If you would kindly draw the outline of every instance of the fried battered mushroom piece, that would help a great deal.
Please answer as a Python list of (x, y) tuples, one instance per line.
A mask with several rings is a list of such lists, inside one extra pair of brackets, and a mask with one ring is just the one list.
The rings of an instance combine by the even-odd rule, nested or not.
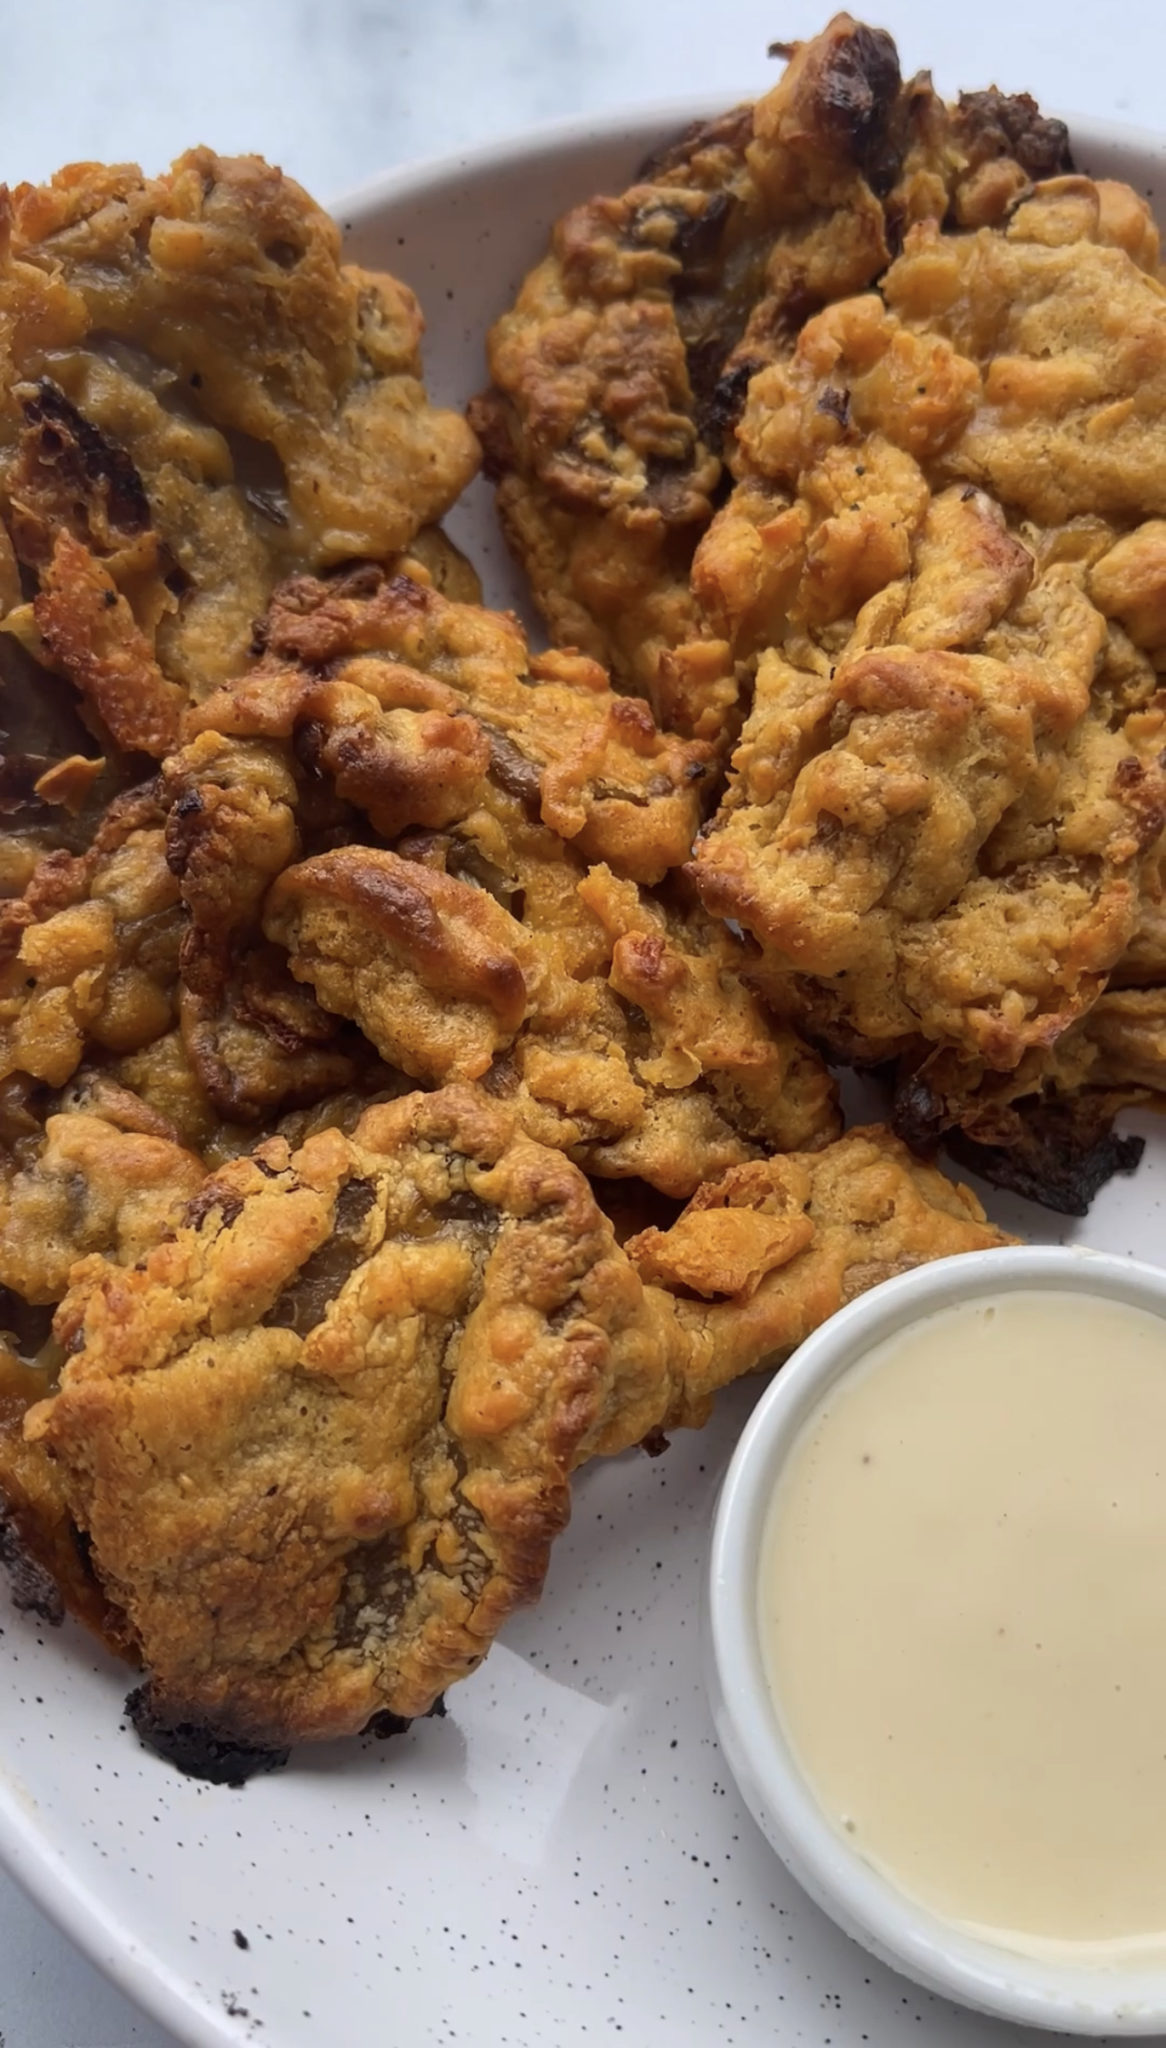
[(692, 868), (708, 908), (741, 921), (761, 945), (760, 979), (780, 1008), (844, 1051), (863, 1038), (873, 1058), (890, 1056), (916, 1034), (1007, 1071), (1030, 1046), (1048, 1045), (1095, 1001), (1139, 926), (1143, 864), (1166, 818), (1166, 787), (1156, 753), (1129, 731), (1111, 732), (1091, 707), (1090, 686), (1105, 630), (1071, 570), (1056, 571), (1011, 605), (1006, 578), (998, 618), (973, 652), (916, 644), (911, 605), (889, 624), (888, 643), (846, 654), (825, 674), (799, 669), (775, 652), (764, 655), (728, 801)]
[(904, 330), (949, 346), (983, 373), (982, 398), (940, 460), (941, 473), (983, 486), (1018, 512), (1049, 526), (1085, 514), (1136, 520), (1166, 512), (1162, 462), (1162, 408), (1166, 382), (1166, 290), (1158, 277), (1159, 237), (1146, 203), (1123, 184), (1074, 177), (1049, 180), (1014, 212), (1004, 232), (985, 229), (969, 237), (940, 235), (931, 224), (916, 226), (882, 284), (887, 305)]
[(716, 1386), (780, 1354), (849, 1295), (885, 1272), (943, 1253), (1003, 1242), (968, 1195), (912, 1161), (885, 1132), (856, 1133), (825, 1154), (744, 1168), (687, 1213), (672, 1233), (621, 1252), (581, 1173), (560, 1155), (514, 1136), (510, 1115), (476, 1091), (451, 1089), (370, 1111), (351, 1138), (324, 1132), (293, 1154), (277, 1140), (216, 1173), (188, 1205), (185, 1221), (132, 1268), (93, 1258), (79, 1268), (55, 1326), (67, 1354), (58, 1394), (27, 1417), (29, 1448), (53, 1455), (103, 1589), (147, 1666), (152, 1719), (198, 1726), (221, 1739), (271, 1745), (354, 1732), (379, 1712), (415, 1716), (479, 1663), (508, 1614), (539, 1594), (552, 1541), (569, 1517), (569, 1473), (588, 1457), (618, 1451), (660, 1428), (703, 1422)]
[(512, 1104), (529, 1136), (562, 1149), (594, 1175), (641, 1178), (673, 1197), (690, 1195), (699, 1182), (765, 1147), (800, 1149), (829, 1141), (839, 1129), (835, 1088), (823, 1064), (790, 1030), (773, 1024), (740, 981), (739, 947), (694, 906), (686, 915), (654, 900), (604, 867), (579, 870), (547, 848), (519, 860), (511, 910), (486, 889), (442, 868), (436, 849), (417, 848), (429, 859), (404, 860), (392, 851), (348, 847), (285, 870), (268, 895), (264, 930), (288, 950), (292, 973), (310, 982), (323, 1005), (355, 1020), (386, 1061), (424, 1081), (480, 1080)]
[[(23, 1356), (10, 1329), (0, 1343), (0, 1562), (7, 1570), (14, 1605), (55, 1626), (68, 1610), (95, 1630), (115, 1652), (134, 1660), (134, 1648), (88, 1565), (86, 1546), (69, 1511), (59, 1468), (40, 1446), (25, 1442), (23, 1418), (55, 1385), (56, 1346), (50, 1336), (47, 1346), (53, 1361)], [(0, 1326), (13, 1320), (0, 1296)]]
[(155, 1242), (172, 1213), (195, 1192), (206, 1174), (200, 1159), (164, 1138), (120, 1129), (103, 1117), (76, 1112), (48, 1117), (42, 1147), (25, 1163), (0, 1158), (0, 1284), (32, 1304), (56, 1304), (65, 1293), (71, 1266), (88, 1253), (107, 1252), (124, 1264)]
[(986, 1179), (1064, 1214), (1085, 1215), (1097, 1191), (1114, 1172), (1132, 1172), (1144, 1151), (1143, 1139), (1114, 1134), (1114, 1118), (1121, 1109), (1148, 1103), (1158, 1106), (1166, 1095), (1166, 990), (1162, 987), (1108, 987), (1090, 1010), (1049, 1048), (1028, 1053), (1011, 1073), (1000, 1073), (942, 1051), (906, 1063), (896, 1082), (893, 1123), (908, 1143), (925, 1150), (939, 1144)]
[[(752, 378), (735, 441), (736, 488), (696, 551), (692, 587), (737, 661), (756, 666), (756, 690), (725, 803), (695, 861), (707, 905), (746, 924), (761, 946), (757, 984), (815, 1040), (862, 1064), (903, 1055), (900, 1126), (918, 1139), (946, 1128), (988, 1146), (981, 1168), (1076, 1205), (1098, 1162), (1117, 1157), (1107, 1128), (1127, 1082), (1075, 1076), (1093, 1007), (1109, 984), (1160, 985), (1166, 960), (1161, 857), (1165, 565), (1151, 426), (1136, 424), (1153, 395), (1166, 324), (1156, 233), (1143, 202), (1124, 186), (1060, 176), (1032, 190), (1002, 224), (963, 237), (916, 225), (877, 297), (846, 300), (808, 320), (791, 351)], [(883, 946), (875, 934), (889, 908), (896, 931)]]
[(0, 1076), (21, 1072), (59, 1087), (79, 1066), (87, 1044), (117, 1054), (132, 1053), (166, 1031), (173, 1021), (182, 922), (178, 890), (165, 858), (163, 801), (153, 782), (116, 800), (107, 812), (86, 855), (48, 854), (38, 863), (22, 897), (0, 908)]
[[(834, 306), (807, 324), (790, 361), (755, 378), (740, 431), (742, 459), (756, 468), (704, 540), (699, 570), (728, 630), (760, 643), (755, 693), (723, 807), (697, 852), (693, 870), (708, 908), (742, 922), (761, 945), (760, 983), (779, 1008), (844, 1057), (892, 1058), (917, 1035), (1007, 1072), (1033, 1047), (1048, 1045), (1094, 1002), (1141, 925), (1149, 855), (1163, 826), (1162, 717), (1145, 699), (1146, 678), (1088, 594), (1113, 537), (1103, 521), (1051, 532), (1010, 521), (998, 503), (968, 483), (931, 493), (927, 477), (948, 462), (979, 402), (980, 372), (945, 339), (907, 332), (874, 298)], [(839, 387), (846, 407), (824, 407), (822, 393)]]
[[(72, 165), (43, 187), (20, 186), (4, 200), (0, 293), (4, 333), (0, 407), (0, 508), (10, 557), (42, 586), (33, 608), (44, 654), (76, 685), (96, 725), (126, 745), (161, 754), (172, 741), (178, 708), (238, 670), (273, 586), (287, 574), (403, 550), (444, 514), (477, 467), (477, 444), (463, 419), (429, 406), (420, 376), (421, 317), (411, 292), (391, 278), (341, 264), (339, 228), (290, 180), (255, 157), (223, 158), (206, 149), (189, 151), (161, 178), (147, 179), (133, 166)], [(20, 610), (14, 573), (4, 607)]]
[(777, 85), (758, 102), (698, 127), (646, 165), (629, 191), (576, 208), (556, 225), (547, 255), (489, 336), (492, 389), (470, 408), (498, 488), (498, 514), (554, 638), (603, 660), (622, 686), (648, 694), (662, 722), (720, 741), (739, 691), (732, 658), (688, 583), (693, 550), (713, 512), (721, 466), (751, 375), (785, 351), (808, 315), (873, 283), (911, 223), (954, 215), (968, 226), (1001, 219), (1035, 176), (1069, 168), (1064, 126), (1043, 121), (1032, 102), (987, 93), (945, 110), (924, 75), (903, 85), (891, 37), (841, 14), (814, 40), (776, 50), (791, 61)]
[(364, 568), (333, 580), (297, 579), (278, 590), (258, 636), (266, 652), (257, 667), (204, 703), (188, 720), (187, 731), (296, 740), (301, 759), (330, 779), (338, 795), (366, 812), (375, 829), (389, 838), (414, 825), (439, 829), (472, 808), (488, 770), (586, 858), (607, 860), (620, 872), (653, 884), (688, 855), (700, 816), (700, 792), (709, 770), (708, 749), (659, 731), (644, 703), (614, 694), (603, 671), (588, 658), (555, 651), (532, 657), (514, 616), (451, 601), (414, 577)]
[(288, 974), (280, 953), (263, 940), (261, 910), (271, 882), (298, 855), (300, 787), (286, 750), (259, 742), (230, 740), (208, 730), (165, 763), (163, 782), (168, 801), (165, 850), (188, 916), (180, 959), (179, 1020), (186, 1057), (207, 1100), (222, 1119), (251, 1125), (288, 1107), (306, 1105), (353, 1082), (365, 1054)]

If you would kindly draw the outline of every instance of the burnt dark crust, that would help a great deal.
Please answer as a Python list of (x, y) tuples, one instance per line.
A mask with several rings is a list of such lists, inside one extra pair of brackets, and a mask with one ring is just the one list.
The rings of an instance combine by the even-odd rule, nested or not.
[(196, 1722), (170, 1718), (154, 1704), (149, 1683), (141, 1684), (127, 1696), (124, 1709), (144, 1748), (188, 1776), (238, 1789), (250, 1778), (285, 1766), (290, 1756), (290, 1749), (266, 1747), (239, 1740)]

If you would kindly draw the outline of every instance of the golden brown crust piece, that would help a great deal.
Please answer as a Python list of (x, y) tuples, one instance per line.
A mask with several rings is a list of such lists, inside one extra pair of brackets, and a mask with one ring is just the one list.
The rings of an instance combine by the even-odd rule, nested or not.
[[(205, 149), (188, 152), (162, 178), (145, 179), (135, 167), (70, 166), (44, 187), (22, 186), (4, 197), (0, 257), (0, 514), (4, 544), (0, 602), (32, 649), (78, 688), (94, 729), (159, 757), (173, 741), (180, 707), (239, 670), (256, 619), (280, 577), (358, 557), (381, 559), (406, 547), (447, 510), (477, 466), (476, 441), (462, 418), (430, 407), (420, 377), (420, 316), (413, 295), (395, 280), (341, 264), (339, 229), (296, 184), (257, 158), (222, 158)], [(22, 608), (18, 563), (40, 584), (31, 615)]]
[[(1158, 679), (1162, 554), (1148, 444), (1131, 423), (1166, 343), (1166, 294), (1142, 266), (1156, 262), (1156, 240), (1144, 205), (1126, 189), (1061, 177), (1037, 187), (999, 228), (952, 236), (919, 224), (875, 295), (841, 302), (808, 321), (791, 353), (754, 377), (737, 434), (738, 488), (703, 540), (693, 574), (710, 614), (739, 654), (757, 661), (756, 691), (723, 807), (698, 852), (693, 870), (708, 908), (741, 921), (758, 941), (757, 980), (780, 1010), (841, 1056), (871, 1063), (905, 1053), (915, 1074), (931, 1048), (1004, 1075), (1041, 1056), (1096, 1005), (1111, 976), (1152, 979), (1161, 894), (1159, 842), (1166, 808)], [(954, 1085), (937, 1091), (959, 1124)], [(1140, 369), (1126, 361), (1136, 333)]]
[(173, 1020), (181, 928), (178, 887), (166, 863), (164, 839), (165, 808), (158, 785), (151, 783), (126, 794), (109, 808), (86, 855), (49, 854), (39, 862), (23, 896), (0, 911), (0, 1077), (20, 1072), (60, 1087), (80, 1064), (86, 1044), (116, 1054), (130, 1054), (166, 1031)]
[(123, 1263), (130, 1263), (158, 1237), (174, 1210), (198, 1188), (206, 1172), (200, 1160), (168, 1140), (136, 1131), (120, 1131), (102, 1117), (76, 1112), (48, 1117), (44, 1143), (24, 1167), (6, 1159), (0, 1172), (0, 1286), (13, 1290), (30, 1304), (57, 1304), (65, 1293), (71, 1266), (84, 1255), (107, 1252)]
[(264, 929), (289, 952), (293, 974), (310, 982), (323, 1005), (355, 1020), (386, 1061), (423, 1081), (480, 1080), (513, 1107), (529, 1136), (562, 1149), (594, 1175), (641, 1178), (676, 1198), (762, 1149), (798, 1150), (828, 1142), (839, 1130), (835, 1088), (823, 1064), (789, 1030), (774, 1024), (740, 982), (741, 948), (698, 910), (665, 906), (603, 867), (579, 868), (541, 834), (515, 834), (493, 847), (486, 819), (483, 845), (498, 856), (497, 885), (521, 913), (447, 869), (457, 842), (417, 844), (412, 861), (387, 850), (347, 847), (287, 869), (268, 895)]
[(986, 93), (945, 110), (923, 76), (904, 85), (891, 37), (841, 14), (815, 39), (783, 49), (789, 68), (765, 97), (694, 130), (643, 168), (639, 181), (620, 197), (592, 199), (557, 223), (549, 252), (489, 337), (492, 389), (470, 409), (498, 488), (499, 517), (555, 639), (604, 660), (622, 685), (648, 694), (662, 721), (720, 742), (732, 721), (738, 686), (731, 653), (688, 584), (693, 550), (712, 514), (723, 440), (729, 439), (751, 374), (785, 350), (807, 315), (874, 282), (911, 223), (953, 216), (967, 226), (1000, 219), (1033, 177), (1069, 167), (1064, 127), (1042, 119), (1032, 102)]
[(589, 659), (555, 651), (533, 657), (514, 617), (450, 600), (413, 575), (384, 573), (369, 566), (333, 581), (299, 578), (279, 589), (258, 636), (266, 654), (257, 667), (192, 713), (186, 728), (299, 739), (311, 762), (331, 777), (339, 794), (367, 811), (376, 829), (390, 838), (409, 826), (441, 826), (470, 809), (486, 768), (534, 809), (545, 825), (589, 859), (607, 861), (619, 872), (652, 884), (687, 856), (700, 818), (700, 790), (711, 763), (707, 748), (660, 731), (644, 703), (614, 694), (604, 672)]
[(449, 1089), (370, 1111), (350, 1139), (325, 1131), (294, 1154), (274, 1140), (207, 1181), (173, 1234), (129, 1268), (92, 1258), (79, 1267), (55, 1327), (67, 1354), (58, 1395), (29, 1414), (29, 1449), (51, 1451), (111, 1607), (148, 1665), (151, 1713), (240, 1741), (270, 1744), (355, 1731), (380, 1711), (414, 1716), (479, 1662), (508, 1613), (539, 1592), (551, 1543), (568, 1518), (568, 1474), (585, 1458), (622, 1449), (661, 1427), (702, 1421), (715, 1387), (786, 1350), (856, 1290), (921, 1259), (1005, 1241), (973, 1202), (879, 1130), (851, 1134), (825, 1153), (739, 1168), (662, 1236), (652, 1231), (621, 1253), (580, 1172), (561, 1156), (515, 1136), (509, 1113), (476, 1090)]

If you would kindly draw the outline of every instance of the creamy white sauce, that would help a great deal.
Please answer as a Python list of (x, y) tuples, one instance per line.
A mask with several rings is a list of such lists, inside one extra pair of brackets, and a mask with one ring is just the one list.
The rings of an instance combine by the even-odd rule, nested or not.
[(1030, 1290), (952, 1307), (879, 1345), (829, 1393), (798, 1439), (774, 1494), (763, 1546), (758, 1613), (769, 1687), (795, 1754), (820, 1803), (854, 1848), (934, 1913), (1017, 1951), (1091, 1965), (1166, 1961), (1166, 1320), (1098, 1297)]

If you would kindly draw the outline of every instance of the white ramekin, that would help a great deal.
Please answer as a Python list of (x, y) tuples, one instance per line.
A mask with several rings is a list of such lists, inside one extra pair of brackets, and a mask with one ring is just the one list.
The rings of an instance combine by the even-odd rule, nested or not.
[(705, 1633), (709, 1687), (717, 1731), (730, 1768), (753, 1815), (785, 1865), (822, 1909), (878, 1958), (925, 1987), (982, 2012), (1030, 2025), (1083, 2034), (1148, 2035), (1166, 2032), (1166, 1969), (1094, 1969), (1032, 1960), (967, 1935), (931, 1914), (871, 1867), (823, 1812), (785, 1737), (766, 1680), (758, 1632), (758, 1582), (763, 1531), (776, 1480), (800, 1430), (829, 1388), (877, 1344), (906, 1326), (955, 1303), (1023, 1288), (1078, 1292), (1117, 1300), (1166, 1317), (1166, 1270), (1074, 1247), (1012, 1247), (948, 1258), (886, 1282), (846, 1307), (803, 1344), (762, 1397), (738, 1445), (723, 1484), (714, 1523)]

